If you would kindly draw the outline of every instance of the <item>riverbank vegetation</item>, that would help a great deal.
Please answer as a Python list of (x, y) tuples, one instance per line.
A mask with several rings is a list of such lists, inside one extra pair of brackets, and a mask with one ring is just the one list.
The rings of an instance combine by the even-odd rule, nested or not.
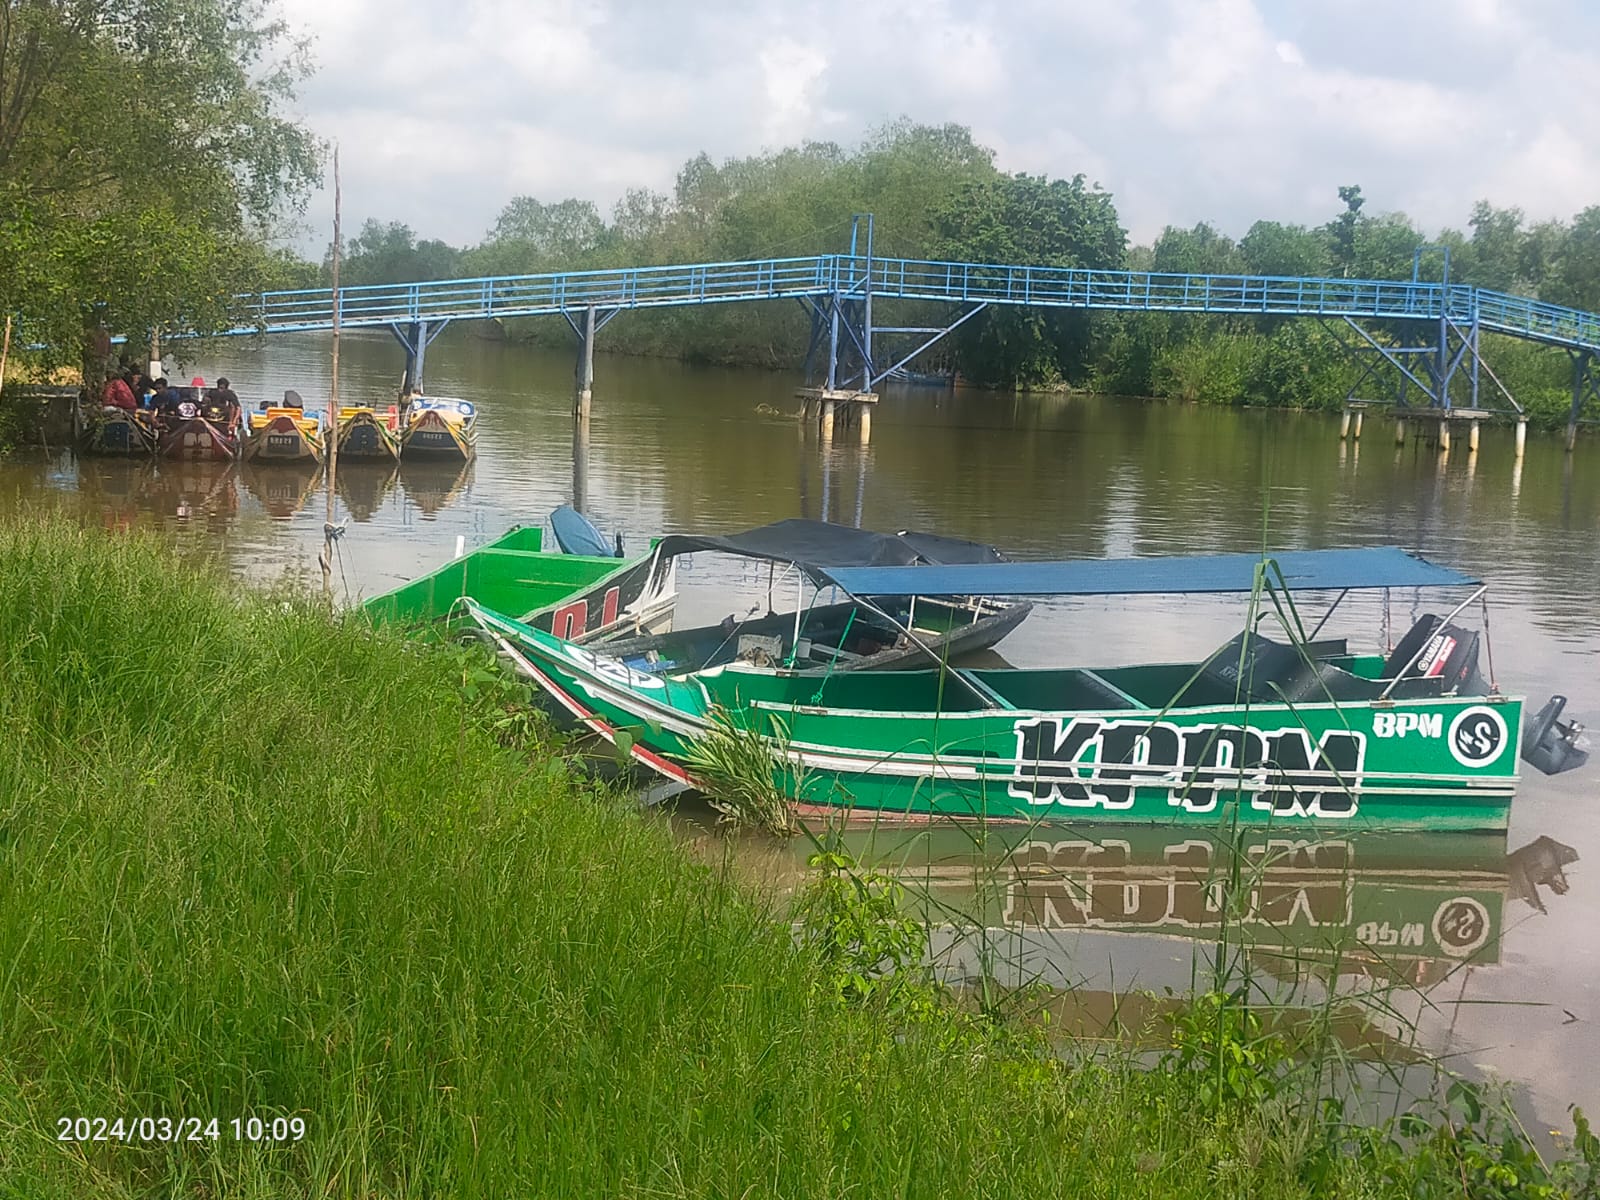
[(293, 259), (267, 249), (269, 231), (317, 177), (319, 147), (309, 132), (285, 113), (305, 66), (304, 47), (258, 5), (231, 0), (120, 0), (114, 4), (63, 3), (58, 0), (13, 0), (0, 6), (0, 313), (17, 314), (12, 347), (43, 345), (31, 359), (85, 366), (93, 385), (111, 351), (110, 335), (126, 335), (142, 350), (152, 329), (199, 334), (230, 327), (243, 315), (238, 294), (278, 285)]
[[(344, 277), (357, 283), (799, 255), (846, 248), (849, 212), (875, 213), (875, 254), (918, 258), (1201, 273), (1410, 279), (1418, 249), (1422, 279), (1440, 280), (1448, 246), (1451, 279), (1598, 311), (1600, 303), (1600, 204), (1567, 221), (1528, 222), (1520, 211), (1478, 202), (1467, 214), (1466, 229), (1425, 232), (1401, 213), (1375, 213), (1358, 185), (1339, 188), (1324, 224), (1308, 226), (1261, 219), (1235, 239), (1207, 223), (1166, 229), (1150, 246), (1128, 246), (1111, 195), (1081, 176), (1051, 178), (1006, 174), (964, 126), (922, 126), (903, 119), (873, 133), (857, 148), (815, 142), (718, 164), (700, 154), (681, 168), (671, 194), (631, 189), (606, 217), (589, 201), (515, 197), (478, 245), (462, 248), (422, 239), (403, 224), (368, 220), (351, 246)], [(1306, 320), (1006, 310), (984, 312), (912, 365), (923, 370), (958, 372), (971, 382), (1003, 388), (1071, 388), (1239, 405), (1337, 409), (1361, 371), (1355, 334)], [(606, 328), (602, 350), (794, 369), (805, 353), (810, 328), (800, 307), (765, 303), (631, 313)], [(1563, 423), (1570, 401), (1570, 363), (1562, 352), (1491, 335), (1483, 343), (1496, 375), (1541, 424)], [(944, 307), (879, 301), (878, 321), (912, 326), (938, 323)], [(509, 336), (564, 345), (571, 337), (560, 321), (509, 321)], [(1397, 345), (1407, 333), (1398, 326), (1377, 335)], [(1386, 396), (1368, 380), (1361, 397)]]
[[(151, 540), (88, 533), (59, 520), (18, 519), (0, 529), (0, 1014), (0, 1193), (30, 1197), (594, 1195), (1592, 1196), (1599, 1148), (1579, 1126), (1573, 1159), (1550, 1165), (1471, 1088), (1385, 1128), (1345, 1124), (1287, 1045), (1220, 992), (1153, 1067), (1113, 1048), (1048, 1044), (1033, 1030), (918, 981), (924, 931), (905, 922), (895, 890), (825, 847), (794, 937), (782, 898), (748, 893), (725, 866), (695, 865), (662, 824), (578, 772), (561, 740), (524, 708), (525, 695), (463, 652), (420, 648), (293, 598), (248, 594)], [(176, 1144), (155, 1141), (162, 1120), (198, 1119)]]

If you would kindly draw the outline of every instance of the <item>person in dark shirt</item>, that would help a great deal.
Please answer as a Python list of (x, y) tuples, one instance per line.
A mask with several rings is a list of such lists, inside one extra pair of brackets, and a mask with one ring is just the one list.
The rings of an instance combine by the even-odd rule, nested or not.
[(225, 377), (220, 377), (217, 382), (217, 386), (214, 393), (217, 399), (226, 405), (230, 405), (236, 409), (240, 406), (239, 398), (231, 387), (229, 380)]
[(240, 407), (238, 396), (231, 388), (228, 380), (224, 377), (218, 379), (217, 386), (207, 393), (204, 410), (207, 420), (229, 427), (237, 420)]
[(178, 416), (179, 396), (170, 386), (165, 376), (154, 380), (150, 406), (164, 423), (175, 422)]

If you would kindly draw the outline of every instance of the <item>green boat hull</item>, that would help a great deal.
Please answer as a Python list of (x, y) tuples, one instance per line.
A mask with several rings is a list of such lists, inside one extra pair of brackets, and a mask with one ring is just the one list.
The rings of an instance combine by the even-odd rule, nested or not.
[(655, 632), (670, 626), (675, 597), (672, 563), (657, 564), (652, 554), (630, 559), (573, 555), (544, 549), (540, 527), (515, 527), (499, 538), (450, 561), (434, 571), (389, 592), (365, 601), (362, 609), (374, 623), (415, 627), (459, 623), (463, 618), (462, 601), (467, 598), (502, 612), (514, 613), (531, 626), (582, 642), (617, 634)]
[[(625, 729), (633, 756), (667, 776), (693, 784), (687, 765), (693, 747), (721, 718), (761, 733), (774, 755), (776, 780), (798, 804), (902, 816), (1120, 825), (1217, 826), (1223, 819), (1247, 826), (1504, 831), (1517, 779), (1522, 701), (1503, 697), (1433, 697), (1347, 702), (1172, 704), (1171, 697), (1198, 669), (1194, 663), (1083, 671), (958, 671), (860, 672), (823, 679), (726, 665), (679, 678), (646, 674), (473, 604), (471, 614), (517, 665), (577, 719), (606, 734)], [(1376, 656), (1331, 659), (1345, 675), (1372, 680), (1383, 663)]]

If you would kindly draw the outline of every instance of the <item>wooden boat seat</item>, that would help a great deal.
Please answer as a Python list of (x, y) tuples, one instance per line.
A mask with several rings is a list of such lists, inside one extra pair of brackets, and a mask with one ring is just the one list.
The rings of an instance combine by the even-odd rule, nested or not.
[(840, 661), (859, 661), (865, 656), (839, 648), (829, 646), (820, 642), (812, 641), (811, 646), (811, 658), (818, 661), (827, 662), (836, 659)]
[(958, 677), (986, 700), (992, 707), (1007, 710), (1015, 710), (1017, 706), (992, 688), (973, 672), (963, 668), (951, 668), (952, 673)]
[(1080, 683), (1101, 702), (1101, 706), (1112, 709), (1145, 707), (1138, 700), (1095, 672), (1087, 669), (1078, 669), (1075, 673), (1076, 679)]

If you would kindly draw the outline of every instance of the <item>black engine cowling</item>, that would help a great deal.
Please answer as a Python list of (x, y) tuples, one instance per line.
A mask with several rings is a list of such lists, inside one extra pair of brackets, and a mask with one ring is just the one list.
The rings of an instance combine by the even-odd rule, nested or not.
[(1385, 680), (1438, 680), (1439, 694), (1483, 694), (1486, 690), (1478, 666), (1481, 634), (1442, 622), (1435, 614), (1424, 614), (1398, 643), (1386, 661), (1380, 677)]

